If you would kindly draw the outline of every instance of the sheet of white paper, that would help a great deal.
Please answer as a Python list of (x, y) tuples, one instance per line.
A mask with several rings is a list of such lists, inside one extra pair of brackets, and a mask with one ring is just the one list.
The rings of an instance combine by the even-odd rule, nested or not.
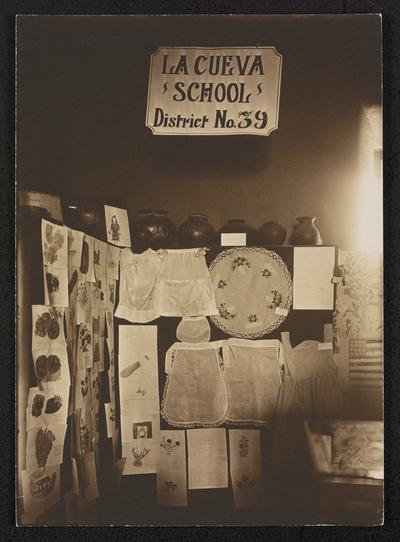
[(40, 390), (38, 387), (30, 388), (28, 395), (28, 404), (26, 413), (27, 429), (29, 431), (34, 428), (41, 427), (43, 424), (47, 426), (54, 424), (65, 424), (67, 420), (68, 410), (69, 391), (70, 389), (69, 385), (62, 382), (52, 382), (47, 385), (45, 390)]
[(29, 472), (34, 471), (40, 468), (48, 467), (62, 463), (63, 459), (64, 442), (67, 426), (66, 424), (57, 424), (53, 425), (35, 428), (28, 432), (27, 437), (26, 462), (26, 467)]
[(228, 487), (227, 459), (226, 432), (224, 428), (212, 428), (208, 429), (187, 429), (188, 447), (188, 489), (223, 488)]
[(57, 346), (65, 347), (66, 343), (64, 332), (64, 308), (39, 305), (32, 305), (32, 350), (36, 351), (41, 349), (46, 350), (53, 347)]
[(95, 238), (94, 243), (94, 264), (97, 265), (101, 266), (105, 269), (106, 268), (107, 260), (107, 243), (98, 239)]
[(92, 323), (84, 323), (79, 325), (78, 336), (77, 359), (77, 365), (79, 370), (83, 371), (82, 370), (93, 367), (93, 340)]
[(335, 263), (335, 247), (294, 247), (294, 254), (293, 300), (293, 309), (302, 310), (329, 310), (333, 309), (334, 293), (334, 287), (331, 281)]
[(28, 523), (34, 522), (37, 517), (49, 511), (60, 499), (60, 465), (55, 465), (31, 472), (27, 470), (21, 471), (22, 487), (25, 513), (24, 520)]
[(32, 350), (32, 354), (33, 362), (38, 384), (41, 389), (45, 389), (50, 382), (63, 382), (68, 386), (70, 383), (70, 375), (67, 351), (66, 344), (65, 346), (53, 345), (50, 342), (47, 349)]
[(83, 232), (71, 229), (68, 229), (68, 264), (69, 268), (80, 268), (81, 264), (82, 253), (83, 237), (84, 236)]
[(68, 229), (67, 227), (55, 224), (42, 219), (41, 230), (43, 260), (43, 264), (47, 269), (58, 268), (67, 269), (68, 265)]
[[(123, 448), (123, 456), (127, 458), (123, 474), (138, 474), (159, 472), (160, 438), (160, 427), (157, 354), (157, 326), (119, 326), (119, 375), (121, 419), (121, 437)], [(146, 391), (144, 395), (137, 390), (146, 383)]]
[(229, 431), (230, 461), (230, 472), (235, 505), (238, 508), (254, 508), (263, 507), (264, 501), (263, 482), (261, 464), (261, 457), (260, 434), (259, 430), (234, 429)]
[(222, 233), (221, 236), (221, 246), (246, 246), (247, 239), (246, 238), (246, 233)]
[(108, 242), (116, 246), (129, 247), (131, 246), (130, 232), (129, 225), (128, 215), (126, 210), (106, 205), (104, 206), (105, 212), (105, 218)]
[(109, 280), (113, 279), (118, 281), (119, 275), (119, 270), (120, 250), (118, 247), (108, 244), (107, 247), (107, 276)]
[(45, 296), (45, 304), (60, 307), (69, 307), (68, 284), (68, 268), (49, 268), (44, 266), (43, 269), (44, 286)]
[(182, 430), (165, 430), (160, 433), (161, 437), (160, 446), (160, 471), (157, 475), (157, 496), (158, 504), (162, 506), (187, 506), (187, 490), (186, 467), (186, 451), (185, 432)]

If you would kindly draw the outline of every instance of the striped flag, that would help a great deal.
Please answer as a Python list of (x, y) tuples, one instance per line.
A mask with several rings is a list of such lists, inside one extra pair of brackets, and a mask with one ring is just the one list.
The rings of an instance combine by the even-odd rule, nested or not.
[(370, 388), (375, 388), (377, 392), (381, 392), (383, 385), (383, 341), (374, 339), (357, 339), (349, 339), (349, 370), (350, 384), (351, 388)]

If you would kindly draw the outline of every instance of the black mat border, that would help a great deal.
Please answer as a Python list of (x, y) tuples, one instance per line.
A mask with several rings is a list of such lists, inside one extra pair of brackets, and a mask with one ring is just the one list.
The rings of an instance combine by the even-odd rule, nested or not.
[[(399, 252), (400, 240), (399, 216), (400, 184), (399, 120), (400, 116), (399, 98), (400, 2), (393, 0), (376, 1), (360, 0), (273, 1), (189, 2), (185, 0), (154, 1), (68, 0), (23, 0), (19, 1), (3, 0), (0, 5), (0, 100), (0, 220), (1, 310), (0, 343), (2, 347), (0, 380), (1, 390), (1, 442), (0, 535), (3, 540), (41, 540), (48, 537), (62, 541), (96, 539), (101, 540), (150, 540), (170, 538), (176, 540), (202, 539), (215, 540), (219, 537), (230, 540), (286, 540), (292, 537), (296, 540), (352, 540), (357, 537), (362, 540), (395, 540), (399, 538), (399, 472), (400, 412), (399, 403), (400, 341), (398, 308), (400, 304), (399, 286), (400, 282)], [(14, 56), (15, 45), (14, 32), (16, 14), (175, 14), (218, 13), (257, 14), (322, 13), (383, 13), (384, 77), (384, 156), (385, 201), (384, 205), (385, 257), (385, 425), (385, 526), (372, 528), (352, 527), (293, 527), (153, 528), (149, 527), (137, 528), (67, 528), (16, 528), (14, 517), (14, 464), (15, 445), (14, 370), (15, 365), (14, 328), (15, 313), (14, 308), (15, 276), (14, 269)]]

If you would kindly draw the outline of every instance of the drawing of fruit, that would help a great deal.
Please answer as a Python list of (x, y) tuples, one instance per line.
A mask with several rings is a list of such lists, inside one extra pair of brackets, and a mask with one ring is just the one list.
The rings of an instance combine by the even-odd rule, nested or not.
[(42, 471), (37, 471), (31, 475), (30, 486), (30, 490), (32, 498), (43, 498), (49, 495), (53, 489), (55, 485), (56, 479), (57, 477), (55, 471), (51, 476), (47, 475), (41, 478), (36, 479), (38, 474), (40, 475)]
[(37, 463), (39, 468), (44, 468), (46, 464), (47, 460), (52, 448), (55, 437), (52, 431), (40, 429), (36, 435), (35, 444), (35, 450)]
[(46, 380), (47, 376), (48, 368), (48, 364), (47, 357), (44, 355), (40, 355), (36, 360), (35, 365), (37, 377), (40, 383), (41, 382), (45, 380)]
[(55, 320), (50, 320), (47, 331), (48, 337), (53, 340), (59, 337), (60, 329), (58, 322)]
[(62, 400), (61, 396), (57, 395), (55, 395), (55, 396), (47, 400), (45, 411), (46, 414), (52, 414), (58, 411), (62, 406)]
[(60, 377), (61, 369), (61, 362), (58, 356), (54, 355), (50, 355), (48, 358), (48, 380), (52, 381), (56, 380)]
[(45, 400), (45, 396), (44, 395), (36, 394), (32, 402), (32, 414), (34, 417), (38, 417), (41, 415)]
[(59, 281), (58, 277), (52, 274), (53, 273), (46, 272), (46, 281), (47, 287), (49, 294), (58, 292), (59, 290)]

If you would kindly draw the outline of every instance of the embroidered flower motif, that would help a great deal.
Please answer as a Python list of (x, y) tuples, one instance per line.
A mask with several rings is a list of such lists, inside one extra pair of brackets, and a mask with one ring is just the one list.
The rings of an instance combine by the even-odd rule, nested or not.
[(218, 281), (217, 286), (218, 288), (222, 289), (227, 286), (227, 282), (224, 280), (222, 279)]
[(269, 309), (274, 309), (282, 304), (282, 295), (276, 290), (272, 290), (271, 293), (273, 296), (272, 302), (268, 306)]
[(226, 303), (221, 303), (218, 308), (220, 316), (225, 319), (227, 320), (231, 320), (236, 317), (236, 314), (232, 312), (230, 312), (226, 306)]
[(171, 455), (175, 448), (181, 445), (179, 441), (172, 442), (172, 439), (168, 438), (166, 439), (164, 435), (161, 442), (160, 446), (165, 449), (167, 455)]
[(262, 276), (266, 278), (270, 277), (273, 274), (268, 270), (270, 269), (266, 268), (262, 271)]
[(237, 257), (237, 258), (233, 260), (231, 266), (232, 270), (234, 270), (240, 267), (245, 267), (249, 268), (252, 266), (251, 265), (247, 258), (243, 257)]
[(164, 492), (165, 490), (168, 494), (169, 493), (173, 491), (177, 488), (177, 484), (173, 483), (173, 481), (167, 481), (167, 479), (164, 483)]
[(246, 436), (242, 435), (239, 441), (239, 455), (242, 457), (246, 457), (248, 454), (248, 439)]
[(251, 322), (257, 322), (258, 319), (256, 314), (250, 314), (248, 317), (248, 321)]
[(237, 480), (237, 485), (238, 489), (239, 489), (246, 492), (250, 489), (256, 485), (256, 481), (254, 479), (250, 479), (247, 475), (243, 474), (241, 480)]

